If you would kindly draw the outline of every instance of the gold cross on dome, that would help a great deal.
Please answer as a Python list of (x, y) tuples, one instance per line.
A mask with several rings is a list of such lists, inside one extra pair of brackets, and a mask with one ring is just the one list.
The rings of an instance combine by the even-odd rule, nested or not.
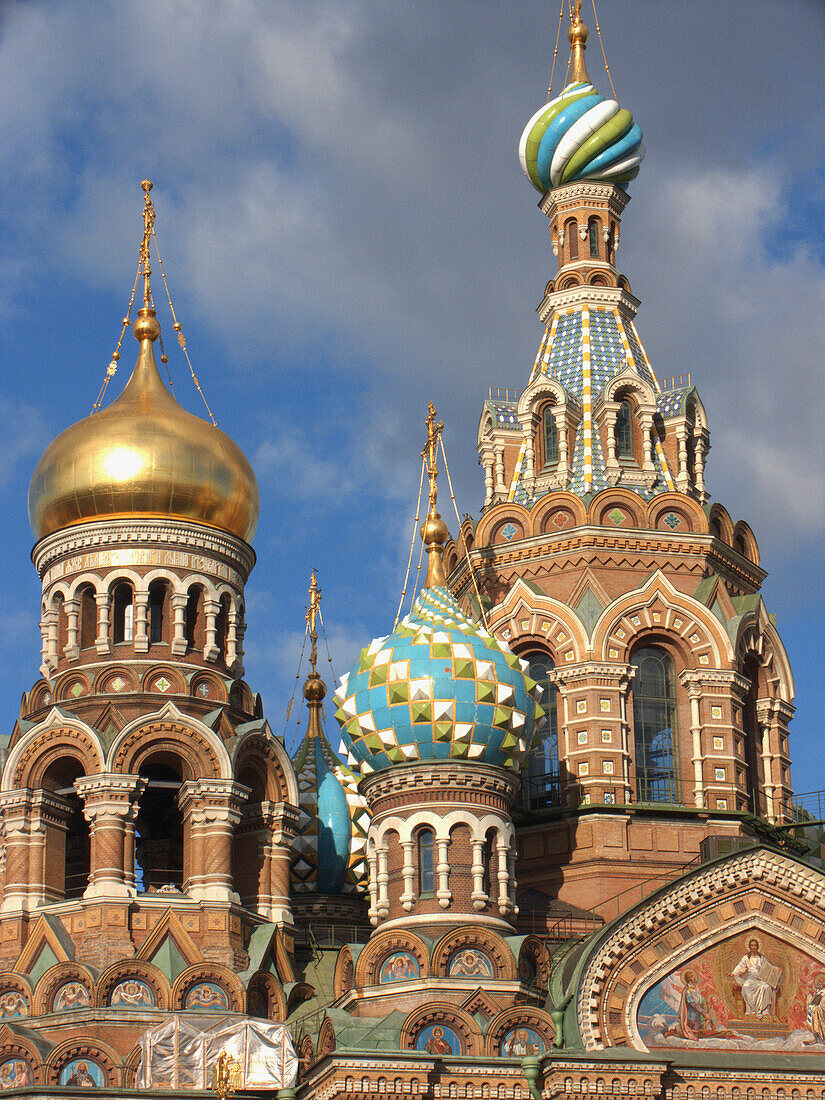
[(311, 574), (311, 580), (309, 590), (309, 605), (306, 611), (306, 621), (311, 642), (310, 664), (314, 673), (316, 671), (317, 659), (317, 618), (320, 613), (321, 590), (318, 586), (314, 569)]
[(443, 430), (443, 421), (436, 423), (436, 409), (431, 401), (428, 407), (428, 415), (426, 419), (427, 433), (427, 442), (421, 453), (423, 458), (427, 463), (429, 483), (429, 499), (430, 513), (435, 514), (437, 495), (437, 444)]
[(150, 243), (155, 217), (155, 210), (149, 194), (153, 187), (152, 180), (144, 179), (141, 184), (145, 196), (144, 201), (144, 231), (140, 249), (140, 259), (143, 267), (144, 281), (144, 307), (149, 308), (151, 301), (150, 278), (151, 274), (150, 261)]

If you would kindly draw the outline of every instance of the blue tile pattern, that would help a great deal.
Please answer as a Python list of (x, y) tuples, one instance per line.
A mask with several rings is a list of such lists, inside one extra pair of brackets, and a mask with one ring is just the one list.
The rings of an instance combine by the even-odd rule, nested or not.
[(646, 357), (636, 334), (635, 329), (631, 321), (626, 318), (622, 318), (623, 328), (628, 341), (637, 371), (654, 390), (658, 388), (652, 373), (647, 364)]
[(694, 388), (691, 386), (684, 386), (676, 389), (665, 391), (659, 394), (657, 398), (657, 410), (664, 419), (680, 415), (684, 410), (684, 402), (687, 395)]
[(485, 403), (491, 414), (494, 428), (519, 431), (520, 427), (517, 415), (517, 401), (489, 400)]
[(563, 315), (559, 318), (551, 348), (548, 364), (543, 368), (544, 372), (560, 382), (568, 392), (580, 399), (582, 394), (582, 320), (580, 312), (576, 310)]
[(376, 640), (363, 650), (354, 668), (342, 678), (335, 700), (348, 760), (364, 773), (400, 764), (460, 758), (515, 768), (532, 744), (536, 720), (544, 714), (538, 702), (542, 689), (527, 673), (527, 664), (462, 612), (447, 588), (424, 588), (409, 614), (392, 635)]

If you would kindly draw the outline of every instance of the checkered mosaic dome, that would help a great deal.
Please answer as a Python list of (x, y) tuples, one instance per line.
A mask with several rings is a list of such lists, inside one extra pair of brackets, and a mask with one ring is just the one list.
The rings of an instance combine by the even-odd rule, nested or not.
[(421, 761), (465, 759), (516, 769), (533, 742), (535, 721), (544, 714), (538, 701), (542, 688), (527, 675), (527, 664), (462, 612), (447, 588), (425, 588), (393, 634), (376, 640), (363, 650), (355, 667), (343, 677), (335, 696), (336, 716), (342, 727), (342, 749), (351, 765), (365, 772)]

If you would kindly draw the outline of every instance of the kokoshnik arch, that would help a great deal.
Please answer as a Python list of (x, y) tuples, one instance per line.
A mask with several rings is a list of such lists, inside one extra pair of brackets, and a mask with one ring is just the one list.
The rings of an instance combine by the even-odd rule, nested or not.
[(321, 592), (313, 575), (308, 611), (307, 733), (292, 759), (265, 720), (262, 701), (243, 681), (244, 597), (261, 494), (243, 452), (214, 425), (184, 412), (161, 381), (154, 355), (160, 332), (149, 281), (154, 210), (144, 181), (143, 302), (132, 325), (140, 351), (121, 396), (61, 434), (39, 460), (29, 492), (35, 563), (42, 580), (42, 665), (4, 752), (0, 796), (0, 1083), (46, 1094), (55, 1086), (135, 1090), (142, 1034), (176, 1015), (254, 1017), (287, 1023), (301, 1056), (300, 1097), (407, 1095), (520, 1099), (600, 1093), (685, 1098), (825, 1097), (825, 933), (819, 833), (795, 821), (787, 740), (795, 689), (785, 649), (759, 592), (765, 576), (752, 530), (709, 496), (705, 475), (710, 443), (708, 413), (688, 375), (660, 381), (635, 328), (639, 303), (616, 262), (628, 192), (644, 157), (641, 130), (628, 110), (597, 92), (584, 64), (588, 30), (571, 4), (569, 78), (562, 92), (532, 115), (518, 153), (548, 223), (556, 266), (537, 312), (545, 330), (522, 392), (492, 391), (483, 405), (477, 442), (486, 486), (479, 520), (465, 518), (452, 537), (437, 508), (439, 423), (431, 406), (423, 455), (428, 475), (427, 580), (408, 617), (366, 646), (333, 695), (341, 739), (335, 751), (325, 728), (326, 686), (316, 668)]

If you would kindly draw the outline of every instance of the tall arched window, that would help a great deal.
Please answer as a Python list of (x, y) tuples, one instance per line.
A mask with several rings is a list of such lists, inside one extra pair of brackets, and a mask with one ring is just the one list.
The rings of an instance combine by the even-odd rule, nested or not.
[(81, 897), (88, 886), (90, 870), (90, 825), (83, 812), (83, 804), (74, 787), (74, 782), (85, 774), (78, 761), (71, 758), (61, 758), (48, 767), (42, 779), (42, 788), (54, 794), (61, 802), (66, 818), (61, 828), (50, 817), (45, 824), (44, 888), (47, 898), (51, 901)]
[(418, 852), (418, 889), (419, 895), (433, 893), (435, 888), (434, 847), (434, 831), (428, 827), (419, 831), (417, 844)]
[(617, 413), (615, 426), (616, 453), (618, 458), (633, 458), (632, 423), (632, 409), (629, 401), (623, 400), (620, 404)]
[(599, 225), (597, 218), (590, 218), (588, 225), (589, 251), (591, 258), (599, 258), (599, 253), (598, 241)]
[(681, 802), (677, 762), (677, 702), (673, 664), (666, 652), (656, 647), (643, 647), (636, 651), (630, 663), (637, 670), (633, 682), (633, 704), (637, 797), (640, 802)]
[(159, 754), (140, 767), (140, 776), (148, 781), (139, 801), (139, 808), (135, 823), (136, 832), (135, 847), (137, 890), (148, 893), (170, 885), (181, 888), (183, 884), (183, 817), (178, 805), (178, 795), (182, 784), (180, 761), (170, 754)]
[(95, 590), (90, 586), (85, 586), (80, 593), (80, 649), (88, 649), (95, 645), (97, 633), (97, 604)]
[(576, 221), (572, 219), (566, 222), (565, 231), (568, 247), (568, 255), (570, 261), (578, 260), (578, 229)]
[(543, 651), (533, 651), (525, 655), (529, 665), (529, 675), (545, 688), (540, 701), (545, 714), (540, 723), (536, 745), (528, 756), (522, 786), (522, 801), (526, 808), (535, 810), (550, 806), (562, 804), (560, 771), (558, 753), (557, 702), (556, 685), (548, 678), (555, 666), (550, 655)]
[(149, 619), (149, 639), (150, 645), (167, 641), (166, 632), (168, 616), (168, 586), (165, 580), (154, 580), (149, 587), (148, 615)]
[(112, 594), (112, 638), (113, 644), (133, 641), (133, 591), (131, 585), (125, 582), (120, 582), (115, 587)]
[(556, 420), (552, 406), (546, 406), (542, 413), (543, 425), (544, 466), (556, 465), (559, 460), (559, 444)]
[(188, 650), (203, 650), (205, 643), (205, 627), (204, 594), (203, 587), (195, 585), (189, 590), (185, 616), (185, 633)]

